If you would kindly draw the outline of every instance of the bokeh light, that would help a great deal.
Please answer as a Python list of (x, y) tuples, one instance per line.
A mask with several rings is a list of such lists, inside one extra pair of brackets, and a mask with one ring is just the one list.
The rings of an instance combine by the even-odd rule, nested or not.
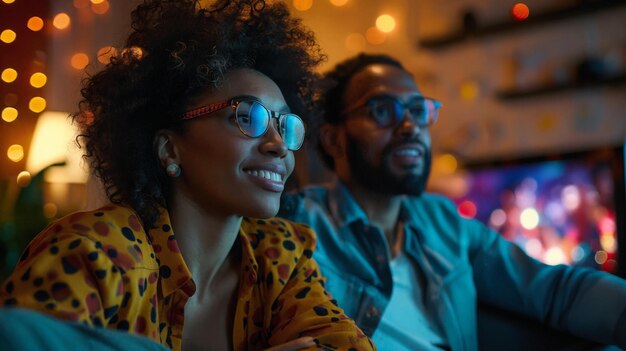
[(103, 3), (106, 0), (90, 0), (91, 3), (95, 5)]
[(43, 213), (45, 218), (51, 219), (55, 217), (57, 215), (58, 211), (58, 207), (53, 203), (46, 203), (43, 207)]
[(12, 107), (5, 107), (2, 111), (2, 119), (6, 122), (10, 123), (16, 120), (18, 116), (19, 115), (18, 110)]
[(375, 27), (370, 27), (366, 32), (365, 36), (368, 42), (373, 45), (379, 45), (385, 42), (386, 37), (385, 33), (382, 32)]
[(506, 222), (507, 217), (506, 212), (502, 209), (496, 209), (491, 213), (490, 218), (490, 223), (492, 226), (497, 228), (503, 226)]
[(4, 29), (0, 34), (0, 40), (8, 44), (8, 43), (12, 43), (16, 38), (16, 34), (13, 30), (9, 29)]
[(391, 15), (385, 14), (379, 16), (376, 20), (376, 27), (382, 32), (387, 33), (391, 32), (395, 29), (396, 23), (395, 19)]
[(458, 167), (458, 162), (454, 155), (447, 153), (445, 153), (439, 156), (438, 156), (436, 160), (437, 164), (437, 168), (440, 173), (448, 175), (452, 174), (456, 171)]
[(457, 206), (458, 212), (462, 217), (467, 218), (473, 218), (475, 217), (477, 213), (477, 209), (476, 204), (469, 200), (464, 200)]
[(71, 57), (70, 63), (73, 68), (78, 69), (84, 69), (89, 63), (89, 59), (87, 55), (84, 53), (80, 52), (75, 54)]
[(514, 19), (519, 20), (517, 21), (522, 21), (528, 18), (529, 16), (529, 8), (526, 4), (522, 3), (516, 3), (512, 8), (511, 13)]
[(470, 80), (462, 83), (460, 89), (460, 95), (463, 100), (468, 101), (474, 101), (479, 95), (480, 89), (479, 85), (476, 81), (472, 80)]
[(27, 23), (27, 27), (31, 30), (36, 32), (42, 29), (44, 25), (44, 22), (40, 17), (34, 16), (30, 18)]
[(3, 0), (3, 2), (7, 4), (11, 4), (15, 2), (15, 0)]
[(355, 52), (359, 52), (364, 50), (366, 45), (366, 40), (364, 36), (362, 34), (358, 33), (351, 33), (346, 37), (345, 42), (346, 48), (351, 51)]
[(331, 4), (335, 5), (333, 6), (339, 6), (337, 7), (344, 6), (350, 0), (330, 0)]
[(117, 49), (111, 46), (105, 46), (101, 48), (100, 48), (97, 53), (97, 60), (100, 62), (104, 64), (108, 64), (109, 63), (111, 58), (115, 56), (117, 53)]
[(607, 261), (608, 257), (608, 256), (607, 252), (601, 250), (596, 252), (594, 258), (597, 264), (601, 265), (605, 263)]
[(522, 210), (520, 214), (520, 223), (522, 227), (528, 230), (534, 229), (538, 226), (540, 219), (538, 211), (534, 208), (527, 208)]
[(544, 256), (544, 260), (543, 260), (546, 264), (553, 265), (563, 264), (567, 262), (567, 259), (563, 251), (560, 247), (556, 246), (552, 247), (551, 247), (547, 250), (546, 251)]
[(56, 28), (61, 30), (66, 28), (69, 27), (71, 21), (69, 16), (65, 13), (64, 14), (63, 12), (56, 15), (53, 20), (53, 26)]
[(305, 11), (309, 10), (312, 6), (313, 4), (313, 0), (293, 0), (293, 5), (295, 9), (301, 11)]
[(37, 72), (30, 76), (30, 85), (36, 88), (40, 88), (44, 86), (47, 82), (47, 76), (41, 72)]
[(30, 173), (27, 171), (23, 171), (19, 173), (17, 177), (17, 185), (23, 188), (27, 187), (30, 183), (32, 178)]
[(32, 112), (38, 113), (42, 111), (46, 108), (47, 103), (45, 99), (41, 97), (33, 97), (29, 102), (29, 108)]
[(104, 0), (97, 4), (94, 4), (92, 1), (92, 5), (91, 8), (94, 13), (100, 15), (104, 14), (108, 12), (110, 6), (108, 1)]
[(22, 146), (18, 144), (12, 144), (7, 150), (7, 156), (10, 160), (14, 162), (18, 162), (22, 160), (24, 157), (24, 150)]
[(17, 71), (15, 69), (11, 68), (7, 68), (3, 70), (1, 74), (1, 78), (4, 82), (9, 83), (15, 81), (18, 75)]

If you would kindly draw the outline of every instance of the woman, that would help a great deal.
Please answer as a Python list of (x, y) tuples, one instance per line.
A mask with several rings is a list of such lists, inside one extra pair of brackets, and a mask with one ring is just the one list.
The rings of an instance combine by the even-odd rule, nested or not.
[(314, 77), (313, 68), (323, 59), (312, 36), (297, 19), (291, 18), (285, 5), (253, 1), (219, 1), (208, 9), (199, 9), (196, 0), (147, 0), (132, 12), (132, 29), (124, 53), (86, 81), (80, 112), (73, 117), (83, 125), (82, 140), (92, 167), (103, 182), (112, 205), (90, 212), (75, 213), (52, 224), (34, 239), (21, 257), (18, 267), (2, 288), (0, 303), (30, 308), (64, 319), (144, 335), (175, 350), (206, 349), (254, 350), (279, 345), (308, 335), (303, 344), (312, 348), (371, 349), (371, 343), (327, 296), (317, 265), (311, 258), (315, 237), (308, 227), (275, 218), (258, 220), (276, 215), (286, 179), (295, 167), (293, 153), (304, 141), (304, 125), (298, 114), (305, 116), (312, 92), (307, 88)]

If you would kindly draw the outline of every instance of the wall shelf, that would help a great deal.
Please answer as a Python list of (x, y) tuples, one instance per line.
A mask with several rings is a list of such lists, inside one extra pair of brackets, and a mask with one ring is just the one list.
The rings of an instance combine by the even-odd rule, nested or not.
[(578, 4), (562, 8), (550, 10), (539, 13), (532, 13), (525, 21), (516, 21), (512, 18), (491, 24), (480, 26), (474, 30), (470, 31), (459, 30), (438, 36), (427, 38), (420, 40), (418, 46), (423, 48), (432, 49), (439, 49), (471, 39), (491, 36), (519, 30), (531, 28), (536, 26), (549, 24), (555, 21), (586, 15), (620, 6), (626, 5), (626, 0), (582, 0)]
[(579, 82), (572, 82), (560, 84), (533, 87), (526, 89), (519, 89), (501, 90), (496, 93), (497, 98), (504, 100), (511, 100), (562, 92), (567, 91), (587, 89), (601, 87), (613, 87), (626, 85), (626, 74), (620, 74), (620, 75)]

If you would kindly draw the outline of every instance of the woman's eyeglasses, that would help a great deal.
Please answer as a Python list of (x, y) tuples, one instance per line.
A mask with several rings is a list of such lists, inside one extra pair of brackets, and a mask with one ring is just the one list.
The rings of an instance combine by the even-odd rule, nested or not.
[(300, 117), (291, 113), (282, 113), (270, 110), (258, 101), (253, 99), (242, 99), (234, 98), (196, 108), (185, 113), (181, 119), (187, 120), (213, 113), (220, 110), (228, 107), (232, 108), (235, 114), (235, 120), (241, 132), (245, 135), (254, 138), (260, 137), (266, 133), (269, 128), (272, 119), (276, 119), (277, 123), (277, 129), (285, 144), (288, 149), (294, 151), (298, 150), (304, 142), (305, 130), (304, 124)]
[(366, 106), (368, 107), (370, 116), (380, 128), (394, 127), (400, 124), (404, 118), (405, 110), (408, 110), (411, 118), (419, 127), (428, 127), (437, 121), (439, 109), (443, 104), (439, 101), (431, 98), (420, 96), (412, 99), (405, 103), (394, 97), (385, 95), (371, 98), (364, 103), (347, 109), (342, 112), (344, 115)]

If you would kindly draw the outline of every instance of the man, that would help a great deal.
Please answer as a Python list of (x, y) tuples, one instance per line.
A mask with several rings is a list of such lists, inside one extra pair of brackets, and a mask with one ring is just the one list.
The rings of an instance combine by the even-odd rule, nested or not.
[[(431, 140), (428, 127), (436, 121), (440, 103), (421, 94), (412, 77), (399, 62), (387, 56), (362, 54), (338, 64), (326, 77), (329, 84), (321, 99), (324, 114), (318, 137), (322, 158), (335, 173), (337, 180), (333, 185), (308, 187), (295, 196), (285, 197), (280, 215), (312, 226), (318, 235), (318, 247), (314, 255), (327, 279), (327, 288), (341, 306), (373, 340), (380, 350), (478, 350), (478, 304), (534, 319), (555, 329), (603, 344), (616, 344), (626, 349), (626, 282), (607, 273), (564, 266), (547, 266), (529, 257), (520, 249), (477, 221), (461, 218), (452, 203), (439, 196), (424, 192), (430, 169)], [(481, 340), (481, 349), (488, 348), (489, 342), (497, 339), (507, 341), (508, 335), (494, 333)]]

